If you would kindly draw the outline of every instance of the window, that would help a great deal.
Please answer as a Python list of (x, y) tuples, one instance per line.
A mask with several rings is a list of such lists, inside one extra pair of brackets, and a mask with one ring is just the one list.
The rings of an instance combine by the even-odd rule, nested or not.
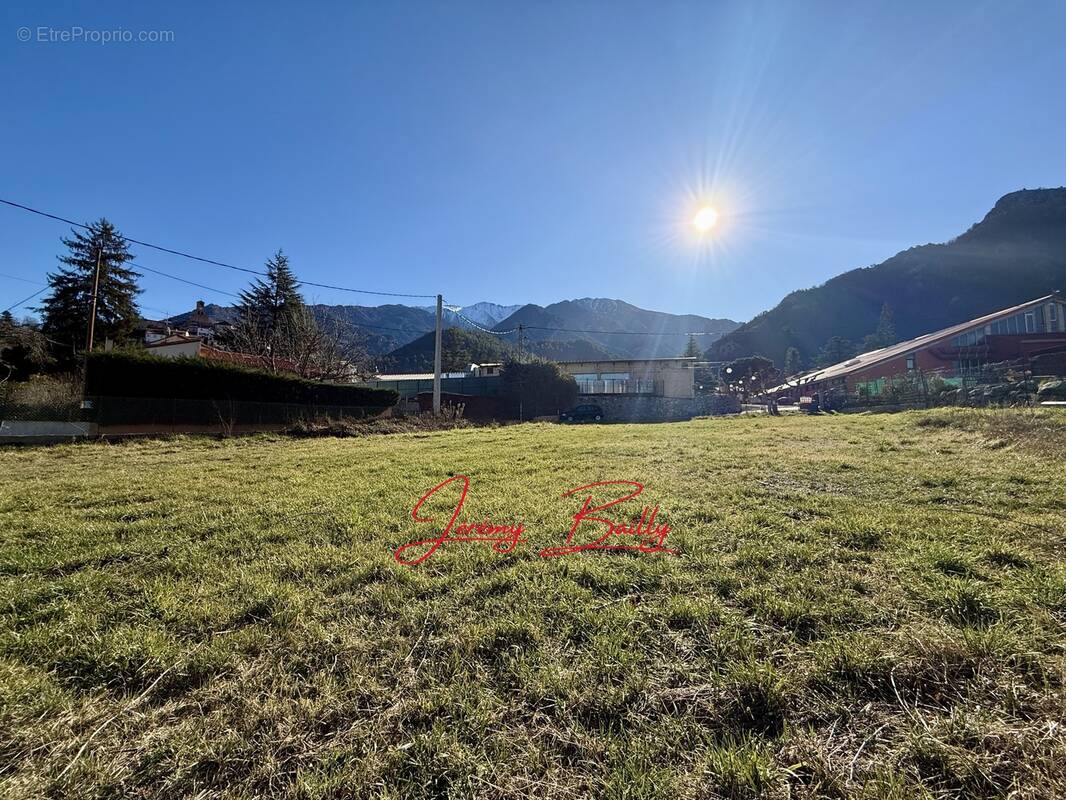
[(1035, 313), (1031, 312), (1027, 312), (1024, 316), (1025, 326), (1025, 333), (1036, 333), (1036, 326)]
[(914, 354), (909, 354), (906, 359), (906, 366), (907, 370), (915, 370), (915, 358)]
[(951, 343), (956, 347), (967, 347), (974, 346), (982, 342), (985, 337), (985, 329), (977, 329), (962, 333), (952, 338)]

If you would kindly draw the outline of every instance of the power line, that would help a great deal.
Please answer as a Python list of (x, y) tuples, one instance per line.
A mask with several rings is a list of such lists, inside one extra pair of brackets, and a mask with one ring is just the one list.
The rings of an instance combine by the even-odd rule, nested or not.
[(702, 331), (684, 332), (629, 331), (619, 330), (607, 331), (603, 330), (581, 329), (556, 328), (528, 325), (523, 325), (522, 327), (527, 330), (531, 329), (557, 332), (584, 333), (607, 334), (641, 335), (652, 336), (704, 336), (715, 335), (715, 332)]
[(130, 262), (131, 266), (181, 282), (213, 292), (239, 298), (240, 294), (219, 289), (185, 279), (135, 262)]
[(501, 331), (487, 328), (474, 321), (462, 314), (456, 306), (446, 307), (444, 308), (476, 329), (486, 333), (502, 336), (518, 332), (522, 330), (540, 330), (554, 332), (598, 334), (611, 334), (655, 336), (703, 336), (714, 335), (714, 332), (701, 331), (687, 332), (671, 332), (608, 330), (580, 329), (557, 328), (523, 324), (509, 330)]
[[(267, 276), (266, 272), (238, 266), (173, 249), (129, 237), (124, 237), (128, 242), (200, 262), (258, 276)], [(340, 291), (381, 296), (435, 299), (436, 295), (378, 291), (361, 289), (301, 280), (300, 283), (304, 285)], [(91, 226), (7, 200), (0, 198), (0, 203), (86, 230), (92, 230)]]
[(506, 331), (500, 331), (489, 329), (484, 327), (460, 313), (457, 307), (449, 307), (445, 306), (444, 309), (450, 312), (464, 321), (473, 327), (483, 332), (500, 336), (507, 335), (516, 332), (518, 328), (511, 329)]
[(44, 285), (40, 281), (36, 281), (16, 276), (0, 273), (0, 277), (28, 283), (39, 286)]
[(30, 300), (47, 291), (52, 287), (46, 285), (44, 288), (6, 308), (2, 311), (10, 311), (18, 307), (23, 305)]

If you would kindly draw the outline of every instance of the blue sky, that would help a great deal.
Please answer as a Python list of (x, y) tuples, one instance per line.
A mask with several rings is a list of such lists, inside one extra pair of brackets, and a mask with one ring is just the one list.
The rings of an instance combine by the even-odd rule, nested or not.
[[(479, 3), (5, 3), (0, 13), (3, 124), (0, 128), (0, 197), (82, 221), (106, 215), (128, 236), (255, 268), (280, 246), (306, 280), (391, 291), (443, 292), (449, 302), (541, 303), (586, 296), (616, 297), (650, 309), (747, 319), (794, 290), (878, 261), (914, 244), (950, 239), (981, 218), (1000, 195), (1020, 188), (1066, 185), (1065, 2), (816, 3), (692, 2), (496, 2)], [(33, 292), (35, 282), (54, 266), (65, 226), (0, 207), (0, 307)], [(146, 273), (142, 301), (149, 317), (186, 310), (197, 298), (225, 303), (226, 297)], [(221, 289), (236, 291), (246, 282), (240, 274), (138, 248), (138, 262)], [(75, 26), (86, 30), (173, 31), (173, 42), (152, 43), (38, 41)], [(715, 204), (722, 216), (712, 236), (699, 239), (687, 222), (702, 202)], [(382, 299), (309, 288), (312, 301), (376, 305)]]

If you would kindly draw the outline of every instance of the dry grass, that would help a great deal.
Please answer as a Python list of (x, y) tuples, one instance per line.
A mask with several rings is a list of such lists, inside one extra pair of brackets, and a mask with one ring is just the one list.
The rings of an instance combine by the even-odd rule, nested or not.
[[(351, 438), (178, 439), (0, 451), (0, 786), (12, 797), (564, 798), (1054, 798), (1066, 796), (1062, 677), (1066, 594), (1064, 465), (1018, 412), (955, 412), (869, 416), (745, 418), (666, 425), (559, 426), (538, 424)], [(670, 525), (678, 557), (588, 553), (545, 561), (536, 550), (560, 542), (574, 510), (558, 494), (591, 480), (640, 479)], [(478, 545), (448, 545), (415, 570), (396, 564), (390, 550), (415, 537), (409, 510), (420, 494), (456, 471), (472, 477), (467, 519), (525, 520), (531, 541), (509, 555)], [(1049, 414), (1036, 424), (1055, 430), (1066, 417)]]

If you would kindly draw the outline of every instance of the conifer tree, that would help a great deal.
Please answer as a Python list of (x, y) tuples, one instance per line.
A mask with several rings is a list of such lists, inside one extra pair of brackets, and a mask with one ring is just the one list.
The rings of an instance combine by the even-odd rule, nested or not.
[(37, 310), (42, 313), (42, 332), (47, 337), (70, 347), (57, 347), (57, 356), (69, 361), (74, 353), (83, 351), (91, 311), (94, 280), (99, 255), (100, 269), (97, 297), (94, 342), (102, 343), (106, 337), (120, 343), (129, 339), (140, 316), (134, 299), (142, 291), (136, 283), (140, 275), (124, 265), (135, 257), (128, 249), (128, 242), (107, 219), (102, 218), (89, 226), (88, 232), (73, 230), (73, 236), (62, 240), (69, 252), (57, 258), (62, 265), (57, 272), (48, 274), (51, 293)]
[(690, 334), (684, 352), (682, 353), (682, 357), (691, 357), (700, 358), (702, 354), (698, 343), (694, 335)]
[(266, 279), (256, 279), (249, 289), (241, 292), (238, 312), (241, 323), (255, 327), (266, 339), (271, 339), (299, 318), (305, 306), (303, 297), (299, 291), (300, 286), (283, 251), (279, 249), (266, 263)]
[(800, 351), (794, 345), (787, 348), (785, 356), (784, 373), (787, 376), (795, 375), (803, 369), (803, 360)]
[(868, 351), (883, 348), (896, 343), (898, 339), (894, 324), (894, 316), (891, 308), (886, 301), (882, 307), (875, 332), (864, 337), (862, 344), (862, 351)]
[(281, 249), (266, 262), (266, 279), (258, 279), (246, 290), (241, 293), (235, 322), (220, 339), (219, 343), (235, 351), (254, 356), (262, 367), (273, 372), (291, 371), (306, 377), (327, 380), (347, 379), (359, 371), (366, 359), (360, 348), (352, 342), (343, 340), (339, 330), (328, 332), (318, 324), (311, 308), (307, 306), (300, 291), (300, 285)]

